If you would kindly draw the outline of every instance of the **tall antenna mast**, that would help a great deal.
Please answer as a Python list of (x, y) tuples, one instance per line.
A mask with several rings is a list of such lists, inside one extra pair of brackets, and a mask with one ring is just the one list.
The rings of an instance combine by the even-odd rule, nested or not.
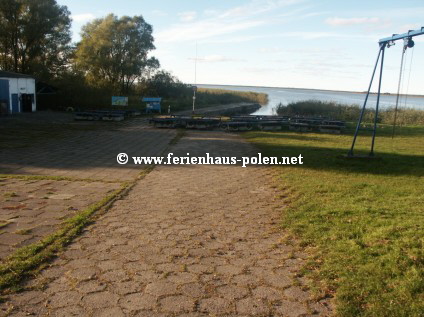
[(193, 101), (192, 112), (193, 116), (195, 112), (195, 103), (196, 97), (197, 85), (196, 87), (197, 81), (197, 66), (198, 52), (197, 41), (196, 44), (196, 48), (195, 65), (194, 81), (193, 92)]

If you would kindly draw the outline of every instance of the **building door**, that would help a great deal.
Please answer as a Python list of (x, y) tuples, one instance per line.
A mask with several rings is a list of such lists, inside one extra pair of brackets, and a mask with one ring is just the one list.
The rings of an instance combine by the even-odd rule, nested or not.
[(20, 112), (19, 107), (19, 101), (18, 94), (12, 94), (12, 113), (18, 113)]
[(0, 79), (0, 115), (5, 114), (7, 114), (9, 111), (9, 81)]
[(32, 99), (33, 95), (31, 94), (21, 94), (21, 100), (22, 112), (32, 112)]

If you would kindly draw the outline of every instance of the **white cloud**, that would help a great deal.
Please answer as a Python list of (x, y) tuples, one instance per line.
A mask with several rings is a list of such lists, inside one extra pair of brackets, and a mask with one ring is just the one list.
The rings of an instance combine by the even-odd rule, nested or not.
[[(198, 57), (197, 60), (199, 62), (211, 63), (224, 62), (239, 62), (244, 61), (241, 59), (233, 58), (220, 55), (206, 55), (208, 56)], [(195, 58), (189, 58), (189, 60), (195, 60)]]
[(325, 15), (331, 13), (328, 11), (321, 11), (317, 12), (313, 12), (307, 13), (303, 15), (301, 15), (301, 18), (306, 18), (313, 17), (321, 15)]
[[(383, 11), (380, 8), (375, 10), (367, 10), (368, 14), (370, 15), (377, 16), (384, 13), (384, 17), (389, 18), (397, 18), (395, 19), (404, 18), (411, 19), (417, 17), (421, 19), (424, 14), (424, 7), (422, 6), (420, 7), (406, 7), (388, 8)], [(362, 14), (358, 11), (358, 15)]]
[(308, 31), (305, 31), (301, 32), (288, 32), (279, 34), (280, 37), (296, 37), (304, 39), (313, 39), (328, 38), (343, 37), (345, 36), (340, 34), (329, 32), (320, 32)]
[(197, 14), (195, 11), (190, 11), (186, 12), (183, 12), (178, 14), (179, 17), (182, 22), (190, 22), (194, 20), (196, 18)]
[(284, 69), (280, 68), (272, 67), (244, 67), (246, 68), (241, 68), (241, 71), (244, 72), (258, 74), (263, 73), (261, 74), (266, 74), (276, 72), (280, 72)]
[(217, 14), (217, 10), (213, 9), (207, 9), (203, 11), (203, 14), (207, 16), (212, 16)]
[(263, 21), (252, 21), (232, 22), (219, 24), (214, 21), (202, 21), (191, 23), (186, 23), (182, 25), (178, 25), (158, 33), (156, 37), (158, 42), (176, 42), (193, 41), (208, 38), (219, 35), (228, 34), (258, 26), (264, 23)]
[(409, 24), (403, 25), (400, 27), (398, 32), (401, 33), (405, 33), (409, 31), (410, 30), (416, 30), (421, 28), (422, 24), (418, 23), (411, 23), (413, 24)]
[(377, 17), (367, 18), (369, 17), (353, 18), (343, 18), (333, 17), (325, 20), (326, 23), (333, 26), (347, 26), (351, 25), (378, 24), (382, 23), (381, 19)]
[[(258, 35), (244, 36), (234, 36), (222, 38), (204, 39), (198, 43), (214, 44), (218, 44), (237, 43), (262, 40), (269, 38), (275, 39), (279, 38), (284, 39), (293, 38), (297, 38), (306, 40), (310, 40), (326, 38), (349, 39), (370, 40), (375, 40), (378, 36), (370, 34), (362, 34), (356, 35), (340, 33), (332, 32), (305, 31), (304, 31), (299, 31), (295, 32), (291, 32), (271, 33)], [(277, 49), (270, 49), (266, 48), (262, 51), (268, 53), (272, 51), (277, 52)]]
[(279, 53), (283, 51), (283, 49), (282, 48), (272, 47), (264, 47), (257, 50), (261, 53)]
[(219, 16), (223, 18), (230, 17), (243, 17), (252, 15), (256, 15), (271, 11), (283, 7), (288, 6), (302, 2), (302, 0), (269, 0), (265, 1), (261, 0), (254, 0), (244, 5), (239, 6), (228, 10), (223, 13)]
[(187, 12), (180, 15), (184, 23), (175, 24), (168, 28), (157, 33), (156, 38), (157, 42), (180, 42), (201, 40), (245, 30), (254, 28), (265, 24), (269, 22), (269, 17), (259, 17), (260, 15), (278, 8), (291, 5), (297, 3), (303, 2), (304, 0), (253, 0), (244, 5), (222, 11), (213, 11), (209, 10), (205, 12), (203, 19), (194, 21), (195, 15), (191, 14), (193, 12)]
[(72, 15), (73, 22), (74, 21), (80, 23), (89, 21), (95, 19), (95, 15), (91, 13), (82, 13), (84, 14), (80, 14)]

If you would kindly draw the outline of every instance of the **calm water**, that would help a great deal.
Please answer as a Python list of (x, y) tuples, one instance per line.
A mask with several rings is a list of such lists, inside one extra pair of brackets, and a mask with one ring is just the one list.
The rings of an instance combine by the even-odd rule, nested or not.
[[(357, 93), (330, 91), (303, 89), (281, 88), (253, 87), (239, 86), (199, 85), (199, 87), (208, 88), (226, 89), (240, 91), (250, 91), (268, 94), (269, 103), (254, 114), (270, 115), (274, 113), (274, 109), (280, 102), (285, 105), (291, 102), (306, 100), (334, 101), (339, 103), (351, 105), (352, 104), (357, 104), (362, 106), (366, 95), (365, 93)], [(399, 108), (412, 108), (424, 110), (424, 97), (418, 97), (408, 96), (408, 99), (401, 95), (399, 102)], [(396, 104), (396, 95), (381, 95), (380, 100), (380, 108), (394, 107)], [(367, 103), (367, 108), (371, 107), (375, 107), (376, 99), (376, 95), (370, 95), (369, 99)]]

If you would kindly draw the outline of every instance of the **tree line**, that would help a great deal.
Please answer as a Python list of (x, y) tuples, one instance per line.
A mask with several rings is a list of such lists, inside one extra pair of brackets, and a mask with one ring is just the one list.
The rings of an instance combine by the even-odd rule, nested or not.
[(119, 17), (113, 14), (89, 22), (81, 29), (81, 40), (77, 43), (71, 43), (71, 13), (66, 6), (60, 5), (54, 0), (0, 0), (0, 66), (2, 70), (22, 73), (33, 75), (37, 80), (59, 88), (61, 99), (66, 98), (68, 103), (97, 103), (100, 96), (139, 94), (161, 95), (162, 96), (185, 94), (191, 89), (167, 71), (160, 69), (160, 62), (150, 54), (155, 49), (152, 26), (140, 15)]

